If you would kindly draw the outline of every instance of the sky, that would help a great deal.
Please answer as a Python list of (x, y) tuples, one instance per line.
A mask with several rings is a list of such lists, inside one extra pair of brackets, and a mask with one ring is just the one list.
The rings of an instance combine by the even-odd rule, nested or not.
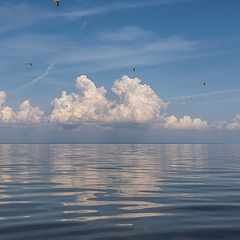
[[(239, 72), (240, 48), (238, 43), (240, 38), (239, 19), (240, 2), (236, 0), (227, 1), (209, 0), (62, 0), (59, 7), (51, 0), (34, 1), (30, 0), (1, 0), (0, 5), (0, 143), (165, 143), (240, 143), (240, 91)], [(201, 84), (207, 82), (206, 88)], [(32, 66), (25, 63), (31, 62)]]

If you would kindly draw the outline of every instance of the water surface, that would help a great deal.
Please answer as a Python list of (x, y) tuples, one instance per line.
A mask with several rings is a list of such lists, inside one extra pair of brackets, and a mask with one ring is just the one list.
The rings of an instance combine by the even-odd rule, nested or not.
[(0, 145), (0, 240), (57, 239), (71, 240), (76, 239), (118, 240), (132, 239), (195, 240), (220, 239), (240, 239), (240, 145), (176, 145), (166, 144), (142, 145), (39, 145)]

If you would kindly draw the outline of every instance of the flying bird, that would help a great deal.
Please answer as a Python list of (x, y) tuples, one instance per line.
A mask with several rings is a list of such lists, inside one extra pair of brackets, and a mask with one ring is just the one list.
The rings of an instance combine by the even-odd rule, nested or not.
[(204, 82), (202, 83), (203, 87), (206, 87), (207, 86), (206, 82)]
[(59, 8), (60, 5), (60, 0), (54, 0), (54, 1)]
[(135, 73), (136, 72), (136, 68), (135, 67), (132, 69)]
[(32, 66), (32, 63), (30, 62), (26, 62), (26, 64), (24, 65)]

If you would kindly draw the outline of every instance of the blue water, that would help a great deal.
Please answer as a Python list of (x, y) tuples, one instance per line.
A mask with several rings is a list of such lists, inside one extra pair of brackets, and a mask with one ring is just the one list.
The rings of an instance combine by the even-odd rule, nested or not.
[(152, 145), (0, 145), (0, 240), (61, 239), (65, 240), (74, 239), (96, 239), (100, 240), (121, 239), (175, 240), (240, 239), (240, 145), (187, 145), (156, 144)]

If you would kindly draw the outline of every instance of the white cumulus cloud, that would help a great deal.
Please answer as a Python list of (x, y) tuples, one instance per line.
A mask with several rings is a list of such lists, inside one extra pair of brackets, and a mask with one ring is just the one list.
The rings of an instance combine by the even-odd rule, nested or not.
[[(163, 101), (147, 84), (142, 84), (140, 78), (131, 78), (127, 76), (123, 76), (119, 79), (115, 80), (111, 90), (119, 98), (116, 100), (110, 100), (106, 98), (107, 91), (103, 86), (97, 87), (94, 82), (85, 75), (82, 75), (76, 78), (76, 92), (69, 93), (62, 91), (61, 96), (55, 99), (51, 102), (52, 110), (48, 116), (37, 107), (33, 107), (28, 99), (21, 103), (17, 110), (13, 110), (10, 106), (4, 106), (7, 95), (4, 91), (0, 91), (0, 123), (43, 123), (80, 124), (89, 123), (102, 124), (107, 127), (110, 124), (126, 124), (130, 123), (147, 124), (151, 124), (156, 127), (171, 129), (201, 129), (207, 127), (207, 122), (197, 118), (192, 118), (189, 116), (178, 118), (173, 115), (167, 116), (166, 110), (168, 103)], [(236, 116), (235, 121), (240, 120), (240, 116)]]
[(180, 129), (199, 129), (207, 127), (207, 122), (200, 119), (201, 118), (196, 118), (194, 119), (189, 116), (185, 116), (179, 119), (173, 115), (171, 115), (165, 119), (166, 121), (164, 125), (165, 128)]
[(39, 107), (32, 107), (29, 101), (29, 100), (24, 101), (19, 107), (17, 111), (15, 113), (14, 111), (11, 107), (7, 106), (3, 106), (7, 96), (5, 92), (4, 91), (0, 91), (0, 122), (5, 123), (37, 123), (42, 121), (44, 117), (44, 112), (39, 109)]
[(220, 129), (220, 130), (224, 129), (229, 130), (240, 130), (240, 115), (236, 115), (236, 116), (228, 121), (214, 121), (211, 125), (212, 128)]
[(218, 121), (213, 121), (211, 125), (212, 128), (215, 128), (220, 130), (226, 128), (226, 127), (228, 124), (228, 122), (226, 121), (216, 120)]
[(84, 74), (76, 79), (76, 88), (78, 91), (77, 93), (73, 93), (67, 94), (66, 91), (63, 91), (60, 98), (55, 98), (52, 102), (53, 110), (48, 119), (52, 122), (75, 122), (98, 121), (103, 121), (104, 117), (114, 103), (108, 101), (105, 97), (106, 91), (104, 87), (97, 88), (95, 84), (89, 79)]
[(105, 96), (107, 90), (103, 87), (97, 88), (93, 82), (84, 75), (82, 75), (76, 79), (76, 88), (79, 92), (67, 94), (64, 90), (60, 98), (55, 98), (52, 102), (53, 110), (48, 119), (52, 122), (84, 122), (88, 121), (111, 122), (135, 122), (142, 123), (157, 120), (161, 118), (161, 112), (166, 108), (167, 104), (146, 84), (141, 84), (140, 79), (136, 78), (132, 79), (127, 76), (123, 76), (120, 80), (115, 80), (112, 90), (119, 98), (119, 102), (113, 101), (109, 101)]
[(226, 129), (231, 130), (239, 130), (240, 128), (240, 115), (236, 115), (231, 121), (231, 122), (226, 125)]
[(6, 98), (6, 93), (4, 91), (0, 91), (0, 109), (1, 107), (4, 102), (5, 102)]
[(111, 109), (110, 114), (110, 118), (112, 121), (125, 122), (130, 121), (142, 123), (152, 121), (159, 121), (162, 117), (161, 113), (166, 109), (167, 105), (149, 86), (145, 84), (141, 84), (141, 82), (139, 78), (132, 79), (127, 76), (123, 76), (120, 80), (116, 80), (113, 85), (112, 90), (120, 99), (120, 103), (116, 105)]
[(32, 122), (36, 123), (41, 121), (43, 118), (44, 112), (42, 111), (40, 111), (39, 107), (34, 107), (30, 104), (29, 100), (26, 100), (20, 105), (18, 110), (15, 114), (15, 121), (20, 122), (26, 122), (24, 123)]

